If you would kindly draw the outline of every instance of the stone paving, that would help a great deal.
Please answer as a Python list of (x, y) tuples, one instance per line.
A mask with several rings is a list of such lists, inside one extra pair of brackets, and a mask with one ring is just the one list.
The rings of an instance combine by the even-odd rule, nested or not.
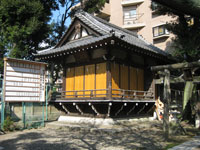
[(195, 137), (191, 140), (183, 143), (179, 145), (169, 149), (170, 150), (200, 150), (200, 136), (197, 136)]
[(166, 145), (164, 138), (161, 136), (163, 135), (162, 128), (162, 122), (156, 121), (137, 121), (130, 124), (121, 122), (117, 125), (113, 126), (96, 126), (83, 124), (79, 125), (69, 125), (69, 124), (64, 127), (63, 122), (59, 127), (57, 122), (56, 127), (52, 124), (44, 128), (25, 130), (17, 132), (9, 133), (4, 135), (0, 135), (0, 146), (5, 150), (162, 150)]
[[(126, 150), (162, 150), (168, 145), (163, 137), (162, 126), (162, 122), (158, 121), (139, 120), (131, 123), (123, 122), (116, 122), (115, 125), (100, 125), (96, 126), (91, 124), (83, 124), (79, 125), (75, 124), (69, 124), (62, 122), (55, 122), (47, 123), (45, 128), (26, 130), (5, 134), (0, 135), (0, 150), (56, 150), (54, 149), (63, 150)], [(168, 150), (200, 150), (200, 134), (194, 138), (182, 144), (177, 146)]]

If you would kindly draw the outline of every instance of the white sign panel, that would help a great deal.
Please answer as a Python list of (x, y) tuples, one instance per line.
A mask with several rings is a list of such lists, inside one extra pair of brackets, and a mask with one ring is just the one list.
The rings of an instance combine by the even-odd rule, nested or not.
[(37, 62), (22, 60), (17, 59), (5, 58), (4, 61), (4, 100), (8, 102), (44, 102), (45, 100), (45, 70), (46, 64)]

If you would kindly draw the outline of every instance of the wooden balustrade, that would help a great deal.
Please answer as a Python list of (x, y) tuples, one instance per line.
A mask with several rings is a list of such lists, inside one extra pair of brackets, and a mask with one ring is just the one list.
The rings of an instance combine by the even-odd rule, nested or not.
[[(106, 99), (108, 96), (108, 89), (94, 89), (92, 90), (82, 90), (66, 91), (62, 91), (57, 93), (55, 97), (55, 99), (81, 99), (89, 99), (102, 98)], [(154, 93), (149, 91), (144, 91), (132, 90), (116, 89), (112, 89), (112, 99), (125, 99), (130, 100), (139, 99), (143, 99), (145, 100), (152, 99), (150, 100), (154, 99)]]
[(108, 89), (95, 89), (93, 90), (82, 90), (66, 91), (62, 91), (57, 93), (56, 95), (56, 99), (67, 99), (82, 98), (80, 97), (85, 98), (101, 97), (107, 97), (107, 93)]
[(149, 91), (144, 91), (132, 90), (116, 89), (112, 89), (112, 91), (118, 91), (118, 94), (113, 94), (112, 92), (112, 97), (120, 97), (124, 99), (128, 98), (128, 99), (132, 98), (133, 99), (154, 99), (154, 93)]

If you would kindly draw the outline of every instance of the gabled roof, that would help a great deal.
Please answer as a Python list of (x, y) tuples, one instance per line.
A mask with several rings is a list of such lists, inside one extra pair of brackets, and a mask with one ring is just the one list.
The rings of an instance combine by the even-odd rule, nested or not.
[[(41, 51), (36, 54), (36, 57), (40, 57), (58, 54), (80, 49), (83, 47), (89, 46), (96, 43), (104, 42), (107, 40), (116, 39), (122, 42), (126, 43), (130, 46), (136, 47), (140, 49), (144, 53), (149, 53), (161, 56), (168, 56), (168, 53), (167, 53), (160, 49), (147, 42), (141, 37), (128, 30), (119, 27), (110, 23), (109, 23), (102, 19), (83, 11), (78, 11), (80, 12), (76, 13), (72, 22), (68, 29), (63, 36), (60, 41), (53, 49)], [(96, 35), (93, 35), (72, 41), (62, 42), (68, 38), (70, 31), (75, 21), (79, 20), (77, 21), (79, 21), (91, 30), (97, 33)]]

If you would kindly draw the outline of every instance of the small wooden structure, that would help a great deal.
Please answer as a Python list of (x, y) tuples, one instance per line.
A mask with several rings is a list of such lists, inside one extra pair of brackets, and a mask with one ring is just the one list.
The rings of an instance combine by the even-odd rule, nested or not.
[(54, 62), (63, 66), (63, 90), (61, 93), (51, 100), (51, 102), (59, 103), (65, 111), (66, 113), (71, 114), (78, 113), (82, 115), (88, 114), (92, 114), (96, 116), (127, 116), (152, 113), (153, 108), (155, 101), (156, 93), (152, 73), (149, 66), (165, 64), (171, 60), (168, 58), (168, 54), (148, 43), (141, 37), (129, 31), (111, 24), (99, 18), (82, 11), (76, 13), (70, 26), (62, 38), (53, 49), (41, 51), (36, 54), (36, 58), (42, 60), (46, 60), (49, 62)]
[[(181, 82), (192, 81), (193, 83), (198, 82), (199, 84), (200, 78), (198, 73), (198, 75), (194, 73), (196, 69), (197, 70), (198, 70), (200, 66), (200, 61), (195, 61), (197, 62), (192, 62), (188, 63), (188, 62), (183, 63), (179, 63), (168, 65), (154, 66), (150, 69), (158, 74), (160, 74), (161, 78), (159, 79), (157, 79), (157, 83), (161, 83), (161, 80), (163, 80), (164, 86), (164, 92), (163, 90), (164, 98), (163, 96), (164, 107), (163, 126), (166, 138), (170, 137), (169, 136), (169, 112), (171, 100), (171, 92), (170, 83), (179, 83)], [(179, 71), (183, 72), (183, 76), (181, 77), (177, 77), (175, 78), (170, 76), (170, 75), (172, 71), (178, 71), (179, 68)], [(199, 114), (198, 113), (199, 109), (197, 106), (197, 114), (196, 112), (197, 118), (199, 118)], [(197, 104), (198, 106), (198, 103)]]

